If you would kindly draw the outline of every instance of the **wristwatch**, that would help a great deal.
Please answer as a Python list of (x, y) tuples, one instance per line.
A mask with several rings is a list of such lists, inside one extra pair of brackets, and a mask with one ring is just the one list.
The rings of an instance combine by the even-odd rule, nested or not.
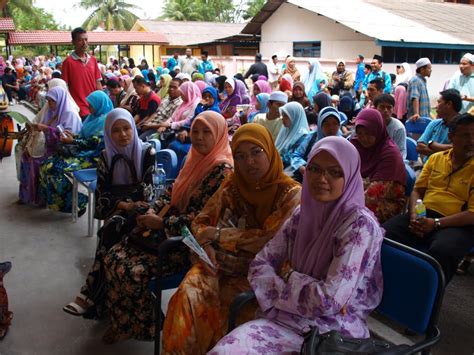
[(433, 142), (433, 140), (430, 140), (427, 145), (428, 147), (429, 149), (430, 147)]
[(437, 230), (441, 229), (441, 225), (440, 218), (434, 218), (434, 229)]

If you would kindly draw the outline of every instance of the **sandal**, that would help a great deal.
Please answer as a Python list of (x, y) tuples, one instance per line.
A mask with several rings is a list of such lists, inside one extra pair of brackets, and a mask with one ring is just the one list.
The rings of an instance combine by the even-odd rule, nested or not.
[(74, 316), (82, 316), (88, 309), (89, 308), (94, 305), (94, 302), (86, 296), (82, 294), (79, 294), (76, 298), (76, 300), (79, 299), (88, 306), (85, 308), (80, 305), (75, 301), (72, 302), (63, 307), (63, 311)]
[(461, 261), (461, 262), (458, 266), (456, 272), (457, 275), (466, 275), (471, 264), (471, 260), (470, 260), (467, 258)]

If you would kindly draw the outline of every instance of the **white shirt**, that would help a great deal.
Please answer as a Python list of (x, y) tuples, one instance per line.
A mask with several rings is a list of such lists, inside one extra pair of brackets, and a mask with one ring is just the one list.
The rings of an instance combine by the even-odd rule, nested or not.
[(269, 64), (267, 66), (269, 77), (269, 82), (271, 83), (277, 81), (279, 77), (280, 73), (278, 66), (279, 65), (274, 64), (273, 60), (270, 60)]

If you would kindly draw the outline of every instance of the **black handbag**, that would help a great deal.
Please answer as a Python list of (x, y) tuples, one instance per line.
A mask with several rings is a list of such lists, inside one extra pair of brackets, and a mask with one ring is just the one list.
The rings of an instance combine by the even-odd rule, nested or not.
[(395, 345), (389, 342), (379, 340), (375, 340), (370, 338), (366, 339), (357, 339), (344, 337), (338, 332), (334, 330), (323, 334), (319, 334), (319, 329), (314, 328), (304, 336), (304, 342), (301, 350), (301, 354), (306, 355), (322, 355), (365, 354), (394, 355), (411, 354), (409, 345)]
[(58, 154), (65, 158), (68, 158), (76, 156), (80, 153), (80, 151), (79, 147), (75, 144), (59, 144), (56, 149)]

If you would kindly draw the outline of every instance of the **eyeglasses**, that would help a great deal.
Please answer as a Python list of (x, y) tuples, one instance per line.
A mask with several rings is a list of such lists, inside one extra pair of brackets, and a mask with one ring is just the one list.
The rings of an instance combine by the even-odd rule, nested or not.
[(242, 153), (236, 153), (234, 156), (234, 160), (238, 162), (242, 162), (247, 161), (249, 157), (253, 159), (251, 160), (255, 160), (261, 157), (261, 156), (264, 152), (264, 149), (262, 148), (254, 148), (248, 154)]
[(344, 173), (340, 169), (334, 168), (327, 169), (323, 169), (317, 165), (308, 165), (306, 169), (309, 173), (320, 178), (323, 174), (326, 178), (331, 179), (337, 179), (342, 178), (344, 177)]

